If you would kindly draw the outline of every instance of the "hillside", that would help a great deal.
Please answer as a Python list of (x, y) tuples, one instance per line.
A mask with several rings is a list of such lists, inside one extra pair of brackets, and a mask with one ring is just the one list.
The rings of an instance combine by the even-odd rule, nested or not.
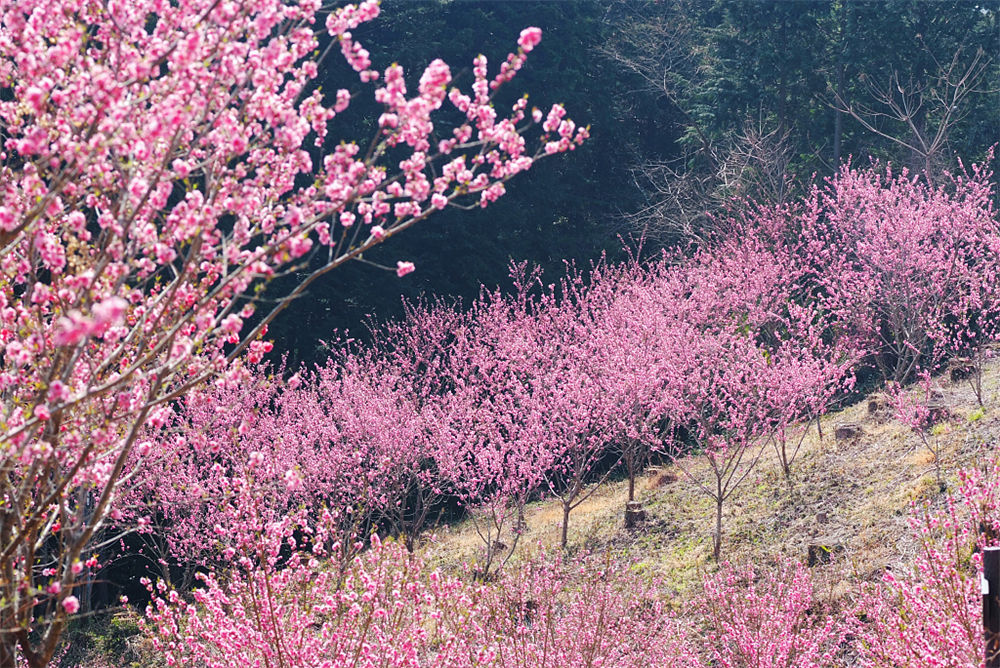
[[(916, 546), (908, 526), (912, 503), (942, 500), (932, 455), (917, 434), (897, 420), (875, 394), (823, 417), (821, 438), (814, 423), (792, 429), (787, 442), (795, 444), (804, 429), (808, 430), (792, 467), (792, 486), (785, 480), (773, 445), (767, 444), (756, 467), (725, 505), (723, 560), (763, 564), (778, 554), (808, 563), (810, 547), (818, 563), (812, 570), (819, 589), (836, 597), (850, 590), (854, 578), (874, 579), (886, 568), (900, 569), (910, 562)], [(607, 482), (571, 514), (569, 534), (570, 551), (610, 552), (636, 562), (635, 568), (661, 577), (683, 599), (713, 566), (711, 558), (714, 504), (678, 465), (650, 466), (636, 490), (648, 519), (635, 529), (624, 529), (623, 515), (627, 492), (627, 480)], [(977, 466), (989, 456), (986, 450), (1000, 431), (996, 406), (1000, 388), (1000, 359), (989, 360), (983, 377), (984, 409), (980, 409), (968, 381), (952, 382), (945, 374), (934, 378), (935, 403), (947, 407), (948, 418), (939, 421), (927, 436), (941, 453), (941, 476), (945, 490), (954, 487), (958, 470)], [(482, 544), (469, 521), (440, 528), (425, 549), (428, 560), (446, 567), (474, 561)], [(557, 547), (562, 511), (558, 501), (542, 500), (527, 506), (526, 527), (512, 559), (516, 560), (541, 547)], [(706, 476), (707, 463), (695, 456), (680, 463), (692, 476)], [(842, 425), (859, 425), (860, 435), (838, 439), (834, 433)]]

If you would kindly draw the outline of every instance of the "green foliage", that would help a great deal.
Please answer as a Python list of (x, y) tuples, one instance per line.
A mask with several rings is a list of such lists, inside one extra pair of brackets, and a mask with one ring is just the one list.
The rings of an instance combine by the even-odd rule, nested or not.
[(70, 630), (67, 650), (61, 657), (58, 665), (68, 668), (91, 664), (95, 657), (100, 657), (100, 662), (96, 665), (111, 665), (123, 668), (151, 668), (156, 664), (152, 656), (141, 650), (137, 651), (135, 644), (143, 638), (135, 613), (126, 612), (117, 614), (102, 613), (81, 623)]

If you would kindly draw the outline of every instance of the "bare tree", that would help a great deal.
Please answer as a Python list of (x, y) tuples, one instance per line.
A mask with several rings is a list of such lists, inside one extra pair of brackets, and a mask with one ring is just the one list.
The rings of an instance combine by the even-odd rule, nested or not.
[(623, 215), (623, 219), (628, 227), (657, 242), (668, 243), (684, 240), (702, 241), (713, 229), (713, 214), (748, 198), (760, 201), (783, 202), (787, 197), (789, 185), (788, 169), (793, 153), (789, 130), (767, 129), (763, 119), (747, 119), (741, 131), (706, 145), (696, 152), (671, 161), (648, 161), (634, 167), (632, 171), (635, 184), (646, 195), (647, 203), (642, 209)]
[(616, 32), (600, 50), (605, 57), (636, 76), (640, 86), (631, 92), (657, 96), (678, 113), (688, 151), (672, 161), (639, 161), (632, 170), (634, 184), (646, 196), (646, 204), (639, 209), (622, 215), (622, 223), (628, 232), (638, 232), (655, 242), (669, 244), (684, 240), (702, 240), (713, 226), (711, 214), (747, 197), (771, 201), (784, 201), (788, 188), (787, 170), (793, 154), (790, 130), (770, 126), (761, 112), (757, 118), (748, 117), (740, 128), (720, 137), (714, 137), (695, 111), (690, 95), (705, 86), (706, 41), (690, 19), (690, 3), (681, 1), (655, 10), (629, 3), (613, 4), (608, 14), (624, 12), (624, 16), (615, 16)]
[(833, 97), (829, 104), (839, 111), (848, 114), (870, 132), (889, 140), (910, 151), (910, 166), (924, 172), (929, 180), (950, 162), (948, 143), (951, 132), (970, 112), (970, 97), (981, 94), (994, 93), (999, 89), (989, 87), (986, 75), (993, 60), (980, 48), (969, 58), (965, 57), (964, 48), (960, 46), (946, 63), (938, 59), (925, 43), (924, 48), (934, 61), (937, 71), (923, 82), (912, 75), (905, 77), (895, 70), (883, 82), (865, 73), (860, 74), (868, 100), (847, 100), (841, 90), (830, 90)]

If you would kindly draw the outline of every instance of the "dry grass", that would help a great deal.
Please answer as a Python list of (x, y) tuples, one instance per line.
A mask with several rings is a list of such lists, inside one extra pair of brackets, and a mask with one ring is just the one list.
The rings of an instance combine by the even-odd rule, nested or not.
[[(851, 589), (853, 579), (877, 577), (886, 567), (900, 567), (909, 562), (916, 547), (907, 525), (912, 503), (941, 501), (943, 488), (937, 481), (934, 457), (915, 434), (883, 411), (870, 415), (867, 399), (822, 418), (822, 439), (812, 422), (792, 468), (792, 482), (785, 481), (776, 452), (768, 445), (758, 465), (724, 507), (723, 559), (761, 563), (779, 554), (805, 561), (810, 544), (834, 548), (832, 563), (813, 568), (821, 588), (835, 597)], [(627, 531), (622, 524), (628, 482), (607, 483), (571, 514), (569, 534), (570, 550), (609, 551), (636, 561), (639, 569), (662, 577), (683, 597), (714, 567), (710, 556), (715, 502), (700, 493), (691, 479), (674, 465), (653, 468), (638, 484), (637, 498), (642, 501), (649, 517), (642, 527)], [(970, 387), (965, 382), (953, 384), (940, 377), (935, 384), (952, 416), (933, 431), (940, 454), (941, 478), (946, 489), (954, 485), (958, 469), (977, 465), (982, 456), (981, 444), (992, 442), (1000, 431), (997, 399), (1000, 392), (1000, 362), (989, 366), (984, 378), (985, 411), (979, 410)], [(476, 561), (483, 545), (468, 521), (439, 530), (437, 539), (426, 547), (427, 558), (446, 567)], [(528, 505), (526, 529), (514, 558), (523, 557), (541, 546), (552, 549), (558, 545), (562, 513), (558, 501), (541, 501)], [(846, 440), (834, 439), (835, 426), (853, 422), (862, 426), (861, 436)], [(695, 477), (708, 474), (705, 461), (690, 457), (682, 467)]]

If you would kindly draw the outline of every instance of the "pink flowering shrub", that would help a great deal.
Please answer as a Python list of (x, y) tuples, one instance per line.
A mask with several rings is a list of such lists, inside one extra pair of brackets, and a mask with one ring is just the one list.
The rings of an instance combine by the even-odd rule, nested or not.
[(959, 472), (960, 485), (956, 496), (947, 498), (942, 509), (924, 508), (910, 522), (920, 542), (920, 551), (913, 565), (900, 572), (888, 570), (879, 584), (866, 587), (860, 594), (857, 610), (863, 622), (859, 627), (857, 644), (862, 666), (893, 668), (942, 667), (953, 668), (981, 665), (984, 651), (980, 581), (982, 572), (980, 547), (1000, 545), (1000, 460), (993, 459), (984, 471), (970, 470)]
[(372, 539), (371, 547), (356, 557), (340, 579), (325, 561), (337, 547), (325, 513), (312, 522), (302, 512), (278, 522), (261, 523), (253, 518), (252, 501), (233, 505), (233, 520), (241, 520), (231, 569), (199, 574), (200, 584), (187, 596), (161, 583), (147, 582), (153, 597), (141, 624), (169, 665), (219, 667), (260, 664), (277, 667), (498, 667), (697, 666), (695, 656), (684, 647), (681, 627), (667, 614), (657, 591), (616, 565), (587, 558), (570, 562), (544, 559), (504, 572), (495, 583), (474, 584), (431, 570), (401, 546)]
[(535, 560), (504, 571), (496, 585), (485, 588), (483, 595), (489, 630), (498, 638), (494, 665), (504, 668), (559, 668), (571, 666), (601, 666), (691, 668), (701, 665), (686, 636), (687, 626), (668, 611), (664, 594), (657, 585), (629, 572), (629, 564), (590, 555), (573, 559), (541, 554)]
[(712, 665), (722, 668), (817, 668), (840, 665), (842, 645), (853, 628), (850, 623), (828, 610), (816, 599), (809, 571), (800, 564), (782, 560), (760, 572), (750, 565), (738, 568), (725, 563), (720, 572), (705, 579), (703, 595), (699, 603), (701, 613), (709, 627), (706, 636), (706, 652)]
[(421, 563), (398, 544), (383, 544), (374, 538), (370, 548), (356, 558), (341, 578), (324, 562), (337, 547), (323, 528), (328, 519), (321, 515), (315, 524), (302, 517), (264, 525), (255, 538), (260, 541), (242, 544), (229, 571), (199, 575), (201, 582), (187, 600), (161, 582), (148, 585), (154, 596), (142, 624), (169, 665), (227, 668), (238, 665), (265, 665), (277, 668), (355, 666), (423, 666), (486, 665), (493, 653), (475, 615), (479, 590), (435, 572), (426, 573)]
[(950, 184), (934, 186), (906, 173), (881, 175), (872, 169), (858, 170), (845, 166), (825, 188), (816, 188), (798, 212), (803, 262), (815, 273), (815, 287), (820, 304), (835, 314), (845, 333), (858, 337), (885, 380), (907, 382), (921, 369), (935, 369), (946, 356), (975, 350), (996, 335), (1000, 289), (1000, 225), (993, 207), (992, 175), (984, 166), (974, 166), (971, 173), (953, 176)]
[(924, 371), (919, 374), (919, 391), (916, 397), (910, 395), (897, 385), (891, 383), (887, 392), (897, 420), (910, 428), (933, 457), (936, 477), (940, 486), (944, 484), (941, 475), (941, 448), (942, 444), (933, 430), (936, 421), (941, 416), (935, 415), (932, 405), (932, 380), (929, 372)]

